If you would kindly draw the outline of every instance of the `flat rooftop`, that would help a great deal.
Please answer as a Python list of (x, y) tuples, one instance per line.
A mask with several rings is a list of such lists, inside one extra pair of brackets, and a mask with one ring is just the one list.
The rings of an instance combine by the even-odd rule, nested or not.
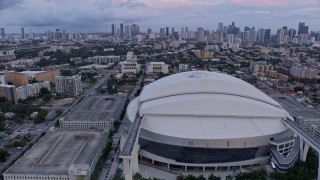
[(114, 117), (119, 113), (119, 109), (123, 103), (124, 103), (125, 99), (123, 96), (111, 95), (107, 96), (103, 96), (99, 95), (101, 96), (89, 96), (83, 100), (66, 116), (64, 118), (65, 121), (107, 121)]
[(57, 129), (52, 132), (47, 133), (45, 137), (44, 137), (29, 150), (12, 166), (4, 173), (11, 174), (37, 174), (60, 175), (68, 175), (68, 170), (71, 164), (91, 164), (98, 150), (104, 139), (107, 135), (107, 133), (103, 131), (83, 130), (57, 130)]
[(20, 73), (27, 74), (29, 76), (35, 76), (35, 74), (37, 74), (42, 73), (47, 71), (23, 71)]

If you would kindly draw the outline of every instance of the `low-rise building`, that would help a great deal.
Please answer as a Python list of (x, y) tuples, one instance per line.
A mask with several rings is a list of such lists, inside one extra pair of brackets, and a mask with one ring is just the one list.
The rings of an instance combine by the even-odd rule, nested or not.
[(103, 151), (106, 146), (108, 136), (106, 131), (98, 130), (56, 130), (58, 129), (50, 131), (37, 143), (30, 149), (25, 154), (3, 173), (4, 180), (75, 180), (80, 179), (87, 180), (91, 179), (94, 170), (100, 157), (101, 157)]
[(120, 56), (96, 56), (92, 57), (89, 57), (85, 60), (88, 62), (96, 64), (101, 64), (116, 63), (120, 62), (121, 59)]
[(163, 62), (148, 62), (147, 65), (146, 69), (146, 73), (162, 73), (167, 74), (169, 72), (168, 67), (168, 65)]
[(30, 84), (26, 85), (28, 86), (24, 86), (18, 87), (16, 88), (17, 100), (24, 100), (28, 98), (29, 97), (31, 97), (39, 95), (41, 88), (46, 88), (50, 91), (51, 90), (50, 86), (50, 82), (49, 81), (45, 81), (43, 82), (36, 83)]
[(140, 63), (139, 65), (137, 61), (122, 61), (121, 63), (120, 61), (121, 69), (121, 73), (132, 73), (136, 74), (140, 72)]

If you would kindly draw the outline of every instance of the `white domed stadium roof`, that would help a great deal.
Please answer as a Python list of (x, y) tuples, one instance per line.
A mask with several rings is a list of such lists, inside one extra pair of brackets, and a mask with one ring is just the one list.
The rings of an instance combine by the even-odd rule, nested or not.
[(241, 80), (231, 76), (219, 73), (203, 71), (192, 71), (169, 76), (156, 81), (144, 87), (140, 96), (131, 102), (127, 110), (127, 115), (130, 121), (133, 121), (136, 113), (144, 118), (142, 129), (158, 134), (173, 137), (193, 139), (220, 139), (241, 138), (263, 136), (276, 134), (287, 130), (287, 127), (283, 124), (282, 120), (288, 116), (287, 112), (275, 101), (253, 86)]
[(164, 97), (185, 94), (197, 94), (201, 93), (206, 94), (226, 94), (245, 97), (254, 99), (268, 103), (276, 106), (280, 106), (278, 103), (253, 86), (239, 79), (232, 76), (220, 73), (204, 71), (191, 71), (189, 72), (180, 73), (166, 77), (165, 77), (145, 87), (142, 92), (139, 101), (143, 102)]

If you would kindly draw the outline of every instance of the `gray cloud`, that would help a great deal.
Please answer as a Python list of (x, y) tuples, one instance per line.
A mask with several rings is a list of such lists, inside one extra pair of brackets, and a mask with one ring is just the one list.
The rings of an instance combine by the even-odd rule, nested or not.
[(23, 0), (0, 0), (0, 10), (2, 10), (13, 6), (22, 1)]
[(202, 26), (208, 29), (216, 29), (219, 21), (229, 25), (234, 20), (239, 27), (250, 26), (277, 29), (285, 25), (290, 27), (297, 28), (298, 21), (305, 21), (312, 28), (319, 28), (317, 25), (320, 19), (319, 14), (319, 7), (306, 6), (274, 7), (249, 7), (230, 3), (229, 0), (219, 0), (219, 3), (212, 3), (212, 0), (188, 0), (186, 4), (176, 1), (160, 1), (154, 4), (158, 0), (0, 0), (0, 24), (4, 26), (7, 30), (6, 32), (17, 32), (23, 26), (31, 29), (37, 32), (43, 32), (48, 29), (65, 28), (70, 31), (110, 31), (111, 23), (137, 23), (141, 25), (142, 29), (153, 28), (156, 33), (160, 27), (173, 26), (177, 29), (187, 26), (190, 28), (194, 28)]

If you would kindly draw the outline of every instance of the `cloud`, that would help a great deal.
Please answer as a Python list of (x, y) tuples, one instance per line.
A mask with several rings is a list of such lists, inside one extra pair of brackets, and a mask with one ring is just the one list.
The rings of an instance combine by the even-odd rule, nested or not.
[(48, 29), (64, 28), (70, 31), (101, 31), (105, 32), (111, 30), (111, 24), (126, 23), (126, 24), (137, 23), (141, 25), (141, 29), (153, 28), (156, 33), (160, 27), (174, 26), (176, 28), (188, 26), (190, 29), (202, 26), (209, 29), (216, 29), (218, 22), (223, 22), (227, 24), (235, 21), (237, 26), (251, 26), (277, 29), (285, 25), (289, 26), (296, 27), (299, 21), (304, 21), (311, 27), (318, 27), (319, 17), (319, 0), (0, 0), (0, 24), (6, 28), (8, 32), (14, 32), (19, 31), (20, 27), (24, 26), (38, 32), (43, 32)]
[(304, 6), (315, 5), (320, 4), (320, 1), (318, 0), (228, 0), (230, 3), (242, 6), (255, 7), (277, 7), (294, 6)]
[(0, 0), (0, 10), (2, 10), (13, 6), (22, 1), (20, 0)]

